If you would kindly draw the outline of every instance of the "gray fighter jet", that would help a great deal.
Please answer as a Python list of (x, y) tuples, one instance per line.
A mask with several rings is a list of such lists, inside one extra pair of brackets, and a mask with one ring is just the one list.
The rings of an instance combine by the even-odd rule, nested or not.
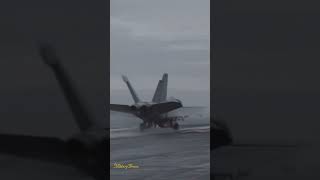
[(126, 76), (122, 76), (123, 81), (126, 83), (134, 101), (134, 104), (132, 105), (110, 104), (110, 110), (119, 112), (128, 113), (133, 115), (139, 118), (143, 121), (140, 125), (140, 131), (145, 129), (154, 127), (167, 128), (172, 128), (176, 130), (179, 129), (179, 125), (178, 121), (182, 121), (189, 116), (185, 114), (181, 113), (175, 113), (174, 110), (183, 110), (184, 112), (189, 111), (189, 113), (195, 110), (203, 109), (205, 107), (183, 107), (182, 102), (178, 99), (172, 97), (167, 99), (168, 74), (164, 72), (162, 79), (158, 83), (155, 93), (151, 102), (146, 102), (141, 100), (132, 86), (130, 82)]

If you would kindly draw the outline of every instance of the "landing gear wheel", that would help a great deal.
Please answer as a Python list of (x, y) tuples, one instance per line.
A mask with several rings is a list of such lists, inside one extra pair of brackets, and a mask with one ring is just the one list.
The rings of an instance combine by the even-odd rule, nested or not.
[(179, 125), (180, 124), (177, 123), (173, 124), (172, 128), (175, 130), (178, 130), (179, 129)]

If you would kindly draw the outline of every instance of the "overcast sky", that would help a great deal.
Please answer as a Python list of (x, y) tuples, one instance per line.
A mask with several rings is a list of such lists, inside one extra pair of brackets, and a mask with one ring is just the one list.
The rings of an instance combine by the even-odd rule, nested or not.
[(111, 15), (110, 19), (111, 31), (110, 37), (111, 55), (111, 74), (110, 78), (111, 98), (111, 102), (119, 102), (117, 95), (122, 96), (123, 92), (130, 94), (121, 79), (121, 74), (127, 75), (137, 91), (152, 91), (149, 96), (149, 100), (159, 80), (164, 72), (169, 73), (169, 85), (168, 94), (170, 97), (170, 90), (177, 92), (181, 90), (197, 93), (198, 91), (204, 101), (198, 104), (204, 103), (208, 104), (210, 84), (209, 50), (210, 34), (210, 14), (209, 0), (138, 0), (134, 1), (128, 0), (111, 0)]

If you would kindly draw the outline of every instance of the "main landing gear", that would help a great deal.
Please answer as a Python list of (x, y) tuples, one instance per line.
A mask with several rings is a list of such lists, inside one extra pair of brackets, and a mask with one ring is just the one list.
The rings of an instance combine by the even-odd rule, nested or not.
[(179, 125), (176, 121), (170, 120), (166, 121), (164, 121), (158, 122), (158, 126), (162, 128), (174, 128), (172, 129), (177, 130), (179, 129)]
[(173, 128), (174, 130), (178, 130), (180, 127), (178, 123), (176, 122), (178, 121), (172, 120), (166, 120), (168, 121), (152, 122), (144, 122), (140, 124), (140, 131), (142, 131), (149, 128), (153, 127), (155, 128), (157, 126), (161, 128)]

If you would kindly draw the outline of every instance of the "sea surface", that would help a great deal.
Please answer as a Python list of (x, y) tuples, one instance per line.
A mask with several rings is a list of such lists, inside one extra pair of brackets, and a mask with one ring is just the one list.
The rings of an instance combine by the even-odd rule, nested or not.
[[(138, 128), (141, 121), (139, 119), (117, 113), (111, 113), (110, 150), (111, 150), (110, 159), (110, 172), (111, 180), (160, 180), (210, 180), (210, 129), (208, 116), (194, 117), (189, 118), (180, 123), (180, 129), (176, 131), (172, 129), (163, 128), (148, 129), (142, 132)], [(126, 165), (131, 163), (137, 167), (129, 169), (113, 168), (114, 163)]]

